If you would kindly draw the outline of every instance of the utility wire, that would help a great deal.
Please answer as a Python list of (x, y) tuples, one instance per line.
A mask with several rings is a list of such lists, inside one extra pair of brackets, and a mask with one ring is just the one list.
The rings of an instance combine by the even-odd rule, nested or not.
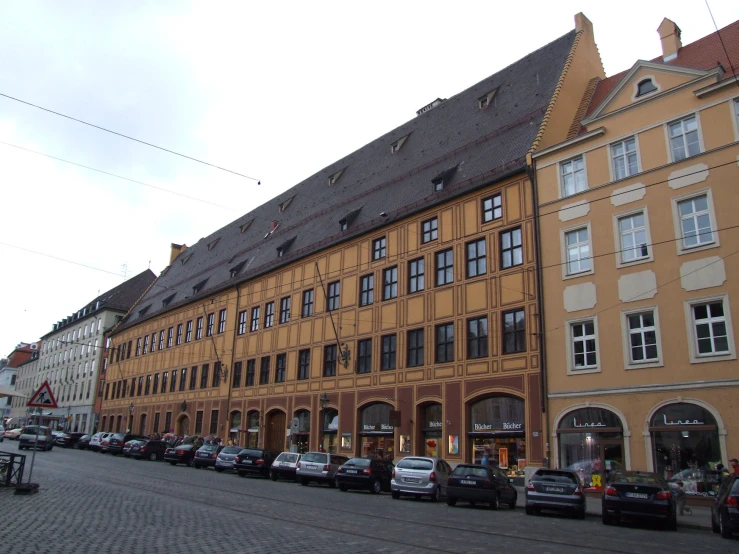
[(705, 3), (711, 17), (722, 47), (725, 54), (736, 83), (739, 87), (739, 80), (735, 71), (734, 67), (722, 37), (721, 36), (711, 9), (708, 3), (708, 0), (705, 0)]
[(190, 156), (135, 138), (85, 121), (41, 106), (0, 92), (0, 96), (4, 97), (9, 99), (47, 112), (97, 129), (161, 150), (220, 170), (258, 182), (260, 184), (258, 179), (243, 174)]

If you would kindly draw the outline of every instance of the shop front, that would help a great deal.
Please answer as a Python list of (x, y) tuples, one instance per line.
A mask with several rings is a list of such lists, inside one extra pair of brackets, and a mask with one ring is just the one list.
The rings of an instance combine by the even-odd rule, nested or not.
[(668, 480), (682, 480), (686, 494), (701, 496), (712, 496), (717, 492), (719, 476), (715, 469), (716, 465), (721, 462), (721, 452), (718, 427), (715, 417), (706, 409), (693, 403), (673, 403), (661, 407), (655, 411), (650, 421), (649, 430), (655, 471)]
[(360, 417), (359, 437), (360, 441), (360, 457), (375, 458), (392, 460), (394, 456), (395, 428), (391, 421), (391, 406), (383, 403), (369, 405), (361, 410)]
[(291, 428), (292, 446), (290, 450), (301, 454), (309, 451), (310, 435), (310, 412), (306, 410), (300, 410), (295, 413)]
[(470, 403), (470, 427), (467, 433), (470, 439), (472, 463), (479, 464), (485, 462), (500, 468), (514, 475), (526, 467), (525, 408), (525, 401), (519, 398), (506, 396), (497, 396)]
[(608, 409), (597, 407), (586, 407), (573, 410), (562, 417), (558, 424), (557, 433), (559, 453), (559, 467), (573, 470), (578, 473), (585, 487), (601, 490), (607, 473), (614, 470), (625, 469), (624, 440), (623, 425), (618, 415)]
[(265, 436), (264, 449), (281, 452), (286, 448), (287, 423), (286, 412), (276, 409), (267, 413), (265, 424)]
[(229, 430), (228, 443), (239, 445), (239, 433), (241, 429), (241, 423), (242, 413), (239, 411), (235, 411), (231, 413), (229, 425)]
[(338, 449), (338, 417), (339, 419), (338, 411), (334, 409), (329, 408), (322, 411), (322, 438), (320, 447), (324, 451), (330, 453), (337, 453)]
[(443, 424), (442, 413), (442, 405), (438, 403), (426, 405), (420, 408), (420, 419), (421, 433), (420, 431), (421, 444), (418, 452), (422, 455), (433, 457), (439, 457), (443, 454), (442, 445), (442, 428)]
[(248, 448), (259, 448), (260, 416), (259, 411), (252, 411), (247, 414), (247, 424), (245, 446)]

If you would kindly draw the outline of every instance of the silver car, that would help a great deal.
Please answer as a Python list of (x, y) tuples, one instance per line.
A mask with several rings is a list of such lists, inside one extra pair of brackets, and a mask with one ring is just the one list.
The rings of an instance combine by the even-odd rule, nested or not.
[(301, 454), (289, 452), (282, 452), (274, 461), (270, 469), (270, 477), (273, 481), (277, 481), (280, 477), (289, 479), (293, 481), (297, 479), (297, 466), (301, 459)]
[(442, 459), (433, 457), (405, 457), (397, 463), (392, 473), (391, 488), (392, 498), (397, 499), (402, 495), (429, 496), (433, 502), (438, 501), (441, 496), (446, 495), (447, 479), (452, 470), (451, 466)]
[(296, 474), (297, 479), (303, 486), (307, 485), (312, 481), (329, 484), (333, 489), (336, 486), (335, 479), (336, 470), (349, 459), (346, 456), (321, 452), (309, 452), (302, 455), (301, 460), (297, 463)]
[(215, 470), (218, 472), (222, 472), (227, 469), (230, 470), (234, 468), (234, 460), (238, 454), (243, 448), (239, 446), (225, 446), (217, 455), (215, 463)]

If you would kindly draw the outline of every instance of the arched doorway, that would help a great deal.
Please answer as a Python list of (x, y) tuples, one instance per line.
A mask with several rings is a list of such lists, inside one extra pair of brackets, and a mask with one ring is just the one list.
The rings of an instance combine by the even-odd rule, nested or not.
[(139, 434), (143, 436), (144, 435), (145, 435), (146, 430), (147, 416), (144, 412), (140, 416)]
[(291, 423), (291, 430), (292, 446), (291, 451), (295, 451), (302, 454), (309, 451), (310, 437), (310, 412), (307, 410), (299, 410), (295, 412), (295, 416)]
[(708, 409), (697, 404), (684, 402), (676, 402), (661, 406), (653, 414), (649, 423), (649, 431), (653, 454), (654, 470), (668, 479), (679, 474), (685, 485), (685, 493), (690, 494), (710, 494), (717, 486), (717, 482), (698, 476), (707, 474), (698, 470), (711, 470), (722, 460), (719, 431), (719, 427), (715, 417)]
[(242, 415), (241, 411), (235, 411), (230, 414), (229, 429), (229, 433), (228, 437), (230, 442), (235, 445), (239, 444), (239, 434), (241, 430), (241, 421)]
[(381, 403), (375, 403), (361, 409), (359, 418), (360, 424), (359, 434), (360, 442), (360, 457), (376, 458), (392, 460), (394, 456), (395, 427), (391, 422), (390, 413), (392, 408), (389, 404)]
[(425, 404), (418, 407), (417, 420), (419, 423), (419, 447), (416, 451), (421, 455), (435, 457), (439, 457), (443, 454), (442, 443), (443, 411), (441, 403), (435, 402)]
[(177, 435), (185, 436), (190, 434), (190, 420), (187, 414), (180, 414), (177, 419)]
[(473, 463), (480, 463), (484, 461), (502, 469), (510, 471), (516, 470), (526, 465), (525, 412), (525, 403), (523, 399), (511, 396), (498, 395), (489, 397), (470, 403), (470, 426), (468, 431), (471, 447), (471, 458)]
[(267, 414), (265, 425), (265, 449), (280, 452), (284, 450), (286, 433), (287, 428), (286, 423), (286, 413), (280, 410), (273, 410)]

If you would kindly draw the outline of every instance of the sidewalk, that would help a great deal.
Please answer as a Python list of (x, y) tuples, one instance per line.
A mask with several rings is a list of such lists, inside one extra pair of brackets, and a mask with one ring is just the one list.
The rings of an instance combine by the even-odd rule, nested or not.
[[(710, 507), (698, 506), (691, 506), (692, 511), (692, 515), (677, 515), (678, 528), (690, 528), (704, 530), (711, 530), (711, 511)], [(599, 497), (587, 496), (587, 513), (588, 517), (601, 518), (601, 501)], [(521, 508), (525, 508), (525, 487), (516, 486), (518, 493), (517, 507)]]

